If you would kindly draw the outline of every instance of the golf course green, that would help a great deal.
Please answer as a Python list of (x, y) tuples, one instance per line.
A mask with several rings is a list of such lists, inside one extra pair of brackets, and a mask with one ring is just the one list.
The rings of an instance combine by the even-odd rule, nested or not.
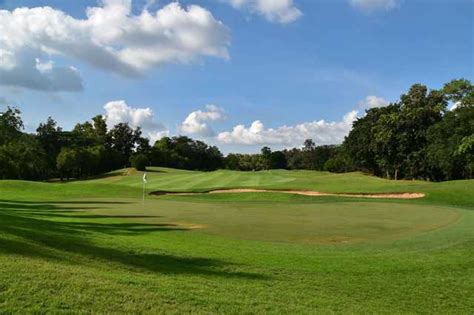
[[(474, 307), (474, 180), (465, 180), (436, 183), (420, 181), (391, 181), (359, 173), (334, 174), (325, 172), (276, 170), (255, 172), (226, 171), (202, 172), (149, 167), (147, 174), (146, 197), (143, 202), (143, 173), (130, 169), (119, 170), (91, 180), (59, 182), (0, 181), (0, 313), (56, 313), (61, 312), (114, 313), (373, 313), (430, 313), (473, 314)], [(384, 194), (389, 193), (420, 193), (425, 197), (412, 199), (366, 198), (336, 194)], [(335, 194), (330, 196), (310, 196), (274, 192), (278, 190), (301, 190)], [(273, 190), (268, 192), (235, 192), (207, 194), (211, 190), (239, 188)], [(176, 195), (154, 195), (153, 192), (191, 192), (202, 194)]]

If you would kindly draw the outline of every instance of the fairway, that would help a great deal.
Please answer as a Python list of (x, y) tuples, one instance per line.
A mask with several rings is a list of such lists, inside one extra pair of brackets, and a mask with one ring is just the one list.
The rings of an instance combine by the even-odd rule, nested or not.
[(114, 172), (93, 180), (64, 183), (44, 183), (0, 180), (0, 312), (105, 312), (180, 313), (184, 312), (211, 313), (443, 313), (470, 314), (474, 309), (474, 205), (472, 180), (435, 183), (419, 181), (389, 181), (359, 173), (339, 174), (305, 171), (274, 171), (252, 172), (218, 171), (205, 173), (153, 167), (148, 173), (147, 191), (203, 192), (215, 189), (243, 188), (266, 189), (298, 189), (334, 193), (382, 193), (411, 192), (424, 193), (426, 197), (412, 200), (392, 199), (372, 199), (338, 196), (306, 196), (271, 192), (148, 196), (142, 204), (142, 173), (127, 169)]

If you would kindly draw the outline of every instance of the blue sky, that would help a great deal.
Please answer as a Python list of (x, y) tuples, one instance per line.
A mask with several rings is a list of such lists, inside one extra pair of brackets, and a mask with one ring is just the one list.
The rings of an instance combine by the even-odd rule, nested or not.
[[(320, 144), (341, 142), (353, 119), (368, 107), (384, 105), (395, 100), (414, 83), (422, 83), (436, 89), (453, 78), (473, 79), (474, 2), (470, 0), (184, 0), (174, 4), (186, 22), (174, 22), (167, 28), (150, 28), (144, 21), (139, 29), (111, 40), (109, 34), (143, 13), (144, 8), (152, 14), (162, 10), (162, 18), (177, 19), (170, 11), (164, 11), (171, 1), (132, 1), (131, 11), (119, 22), (111, 20), (94, 28), (77, 26), (67, 20), (87, 20), (86, 7), (106, 8), (108, 1), (125, 7), (128, 0), (47, 1), (0, 0), (0, 33), (0, 51), (12, 52), (13, 60), (0, 54), (0, 106), (10, 103), (20, 107), (28, 130), (33, 130), (50, 115), (66, 129), (97, 114), (108, 114), (110, 125), (121, 120), (142, 126), (152, 139), (165, 135), (186, 134), (217, 145), (226, 152), (235, 151), (252, 152), (264, 145), (280, 148), (298, 145), (308, 136)], [(75, 54), (82, 47), (95, 47), (97, 41), (89, 41), (90, 36), (97, 36), (101, 49), (134, 49), (133, 54), (118, 58), (113, 67), (108, 67), (93, 53)], [(196, 30), (189, 5), (195, 5), (205, 12), (206, 26)], [(194, 41), (195, 35), (200, 39), (188, 46), (179, 60), (174, 56), (182, 52), (182, 40), (173, 39), (184, 31), (184, 38)], [(64, 40), (52, 43), (45, 34), (51, 30), (66, 35)], [(40, 75), (37, 83), (28, 82), (32, 72)], [(19, 7), (30, 8), (19, 15), (14, 10)], [(51, 6), (51, 10), (32, 10), (43, 6)], [(151, 41), (157, 45), (143, 44), (142, 40)], [(105, 12), (117, 12), (117, 6)], [(26, 22), (25, 16), (35, 16)], [(168, 48), (171, 53), (161, 56)]]

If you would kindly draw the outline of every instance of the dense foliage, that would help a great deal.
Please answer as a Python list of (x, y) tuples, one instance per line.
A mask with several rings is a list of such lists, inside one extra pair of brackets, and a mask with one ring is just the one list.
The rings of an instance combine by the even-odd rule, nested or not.
[(205, 143), (201, 141), (197, 141), (185, 136), (180, 136), (178, 137), (165, 137), (155, 142), (154, 146), (150, 149), (150, 160), (152, 165), (194, 170), (214, 170), (223, 167), (223, 155), (216, 146), (209, 146)]
[(20, 110), (8, 107), (5, 112), (0, 113), (0, 179), (22, 179), (39, 180), (51, 178), (69, 179), (74, 178), (84, 178), (120, 168), (132, 166), (138, 170), (145, 170), (149, 164), (177, 168), (203, 170), (213, 170), (223, 167), (223, 156), (217, 147), (208, 145), (201, 141), (196, 141), (184, 136), (170, 138), (166, 137), (156, 142), (152, 148), (147, 138), (142, 137), (141, 128), (132, 129), (127, 123), (119, 123), (109, 130), (104, 117), (99, 115), (92, 118), (90, 122), (79, 123), (70, 131), (63, 131), (51, 117), (39, 125), (35, 134), (29, 134), (22, 132), (23, 124)]
[(0, 179), (27, 179), (38, 180), (56, 177), (65, 178), (83, 178), (130, 165), (131, 158), (136, 154), (140, 154), (149, 147), (148, 139), (142, 137), (140, 128), (132, 129), (126, 124), (119, 124), (108, 130), (103, 116), (95, 116), (91, 121), (76, 125), (72, 131), (63, 131), (51, 117), (45, 122), (39, 125), (36, 134), (27, 134), (22, 132), (23, 123), (18, 109), (7, 108), (6, 112), (0, 113)]
[[(312, 140), (308, 138), (305, 142), (302, 148), (294, 148), (289, 150), (273, 151), (268, 147), (263, 147), (260, 154), (236, 154), (232, 153), (226, 156), (224, 162), (227, 169), (246, 171), (255, 171), (273, 169), (299, 169), (316, 170), (320, 171), (327, 170), (327, 163), (338, 155), (339, 146), (331, 145), (316, 146)], [(337, 172), (350, 171), (350, 169), (339, 170), (331, 169)]]
[[(351, 158), (356, 169), (367, 171), (376, 175), (394, 179), (404, 178), (411, 179), (446, 180), (465, 178), (472, 178), (474, 162), (473, 156), (474, 152), (473, 140), (474, 128), (474, 87), (468, 80), (454, 80), (444, 86), (442, 90), (428, 90), (425, 86), (418, 84), (412, 86), (407, 94), (403, 94), (398, 102), (385, 107), (369, 109), (364, 116), (354, 122), (353, 128), (345, 140), (342, 146)], [(450, 102), (455, 108), (451, 110), (446, 110)]]
[(109, 130), (104, 117), (99, 115), (86, 122), (77, 124), (72, 131), (63, 131), (51, 117), (39, 125), (34, 135), (22, 132), (23, 126), (20, 110), (8, 107), (6, 111), (0, 114), (0, 179), (12, 179), (83, 178), (119, 168), (131, 166), (144, 171), (148, 165), (207, 171), (223, 168), (245, 171), (253, 171), (273, 169), (303, 169), (336, 172), (362, 171), (392, 179), (424, 179), (436, 181), (469, 178), (473, 178), (474, 160), (474, 87), (469, 81), (462, 79), (449, 82), (440, 90), (431, 90), (420, 84), (415, 84), (396, 102), (384, 107), (372, 108), (354, 122), (352, 130), (341, 145), (326, 145), (318, 146), (310, 139), (306, 140), (301, 148), (274, 151), (264, 146), (259, 154), (228, 154), (225, 158), (216, 146), (210, 146), (203, 142), (184, 136), (164, 137), (151, 146), (148, 139), (143, 137), (140, 128), (133, 129), (127, 123), (119, 123)]

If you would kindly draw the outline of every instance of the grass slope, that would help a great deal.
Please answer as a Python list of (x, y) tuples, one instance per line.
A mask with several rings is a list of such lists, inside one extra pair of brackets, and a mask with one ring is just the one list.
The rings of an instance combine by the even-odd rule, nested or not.
[(308, 189), (327, 192), (390, 192), (413, 191), (427, 193), (426, 198), (418, 200), (370, 200), (335, 197), (310, 197), (267, 193), (148, 197), (144, 207), (141, 203), (141, 173), (122, 170), (94, 180), (65, 183), (38, 183), (19, 181), (0, 181), (0, 312), (113, 312), (180, 313), (184, 312), (269, 313), (341, 313), (472, 313), (474, 309), (474, 208), (474, 181), (431, 183), (415, 181), (388, 181), (358, 173), (336, 174), (302, 171), (235, 172), (221, 171), (206, 173), (155, 168), (149, 174), (148, 190), (205, 191), (209, 189), (247, 187), (257, 188)]

